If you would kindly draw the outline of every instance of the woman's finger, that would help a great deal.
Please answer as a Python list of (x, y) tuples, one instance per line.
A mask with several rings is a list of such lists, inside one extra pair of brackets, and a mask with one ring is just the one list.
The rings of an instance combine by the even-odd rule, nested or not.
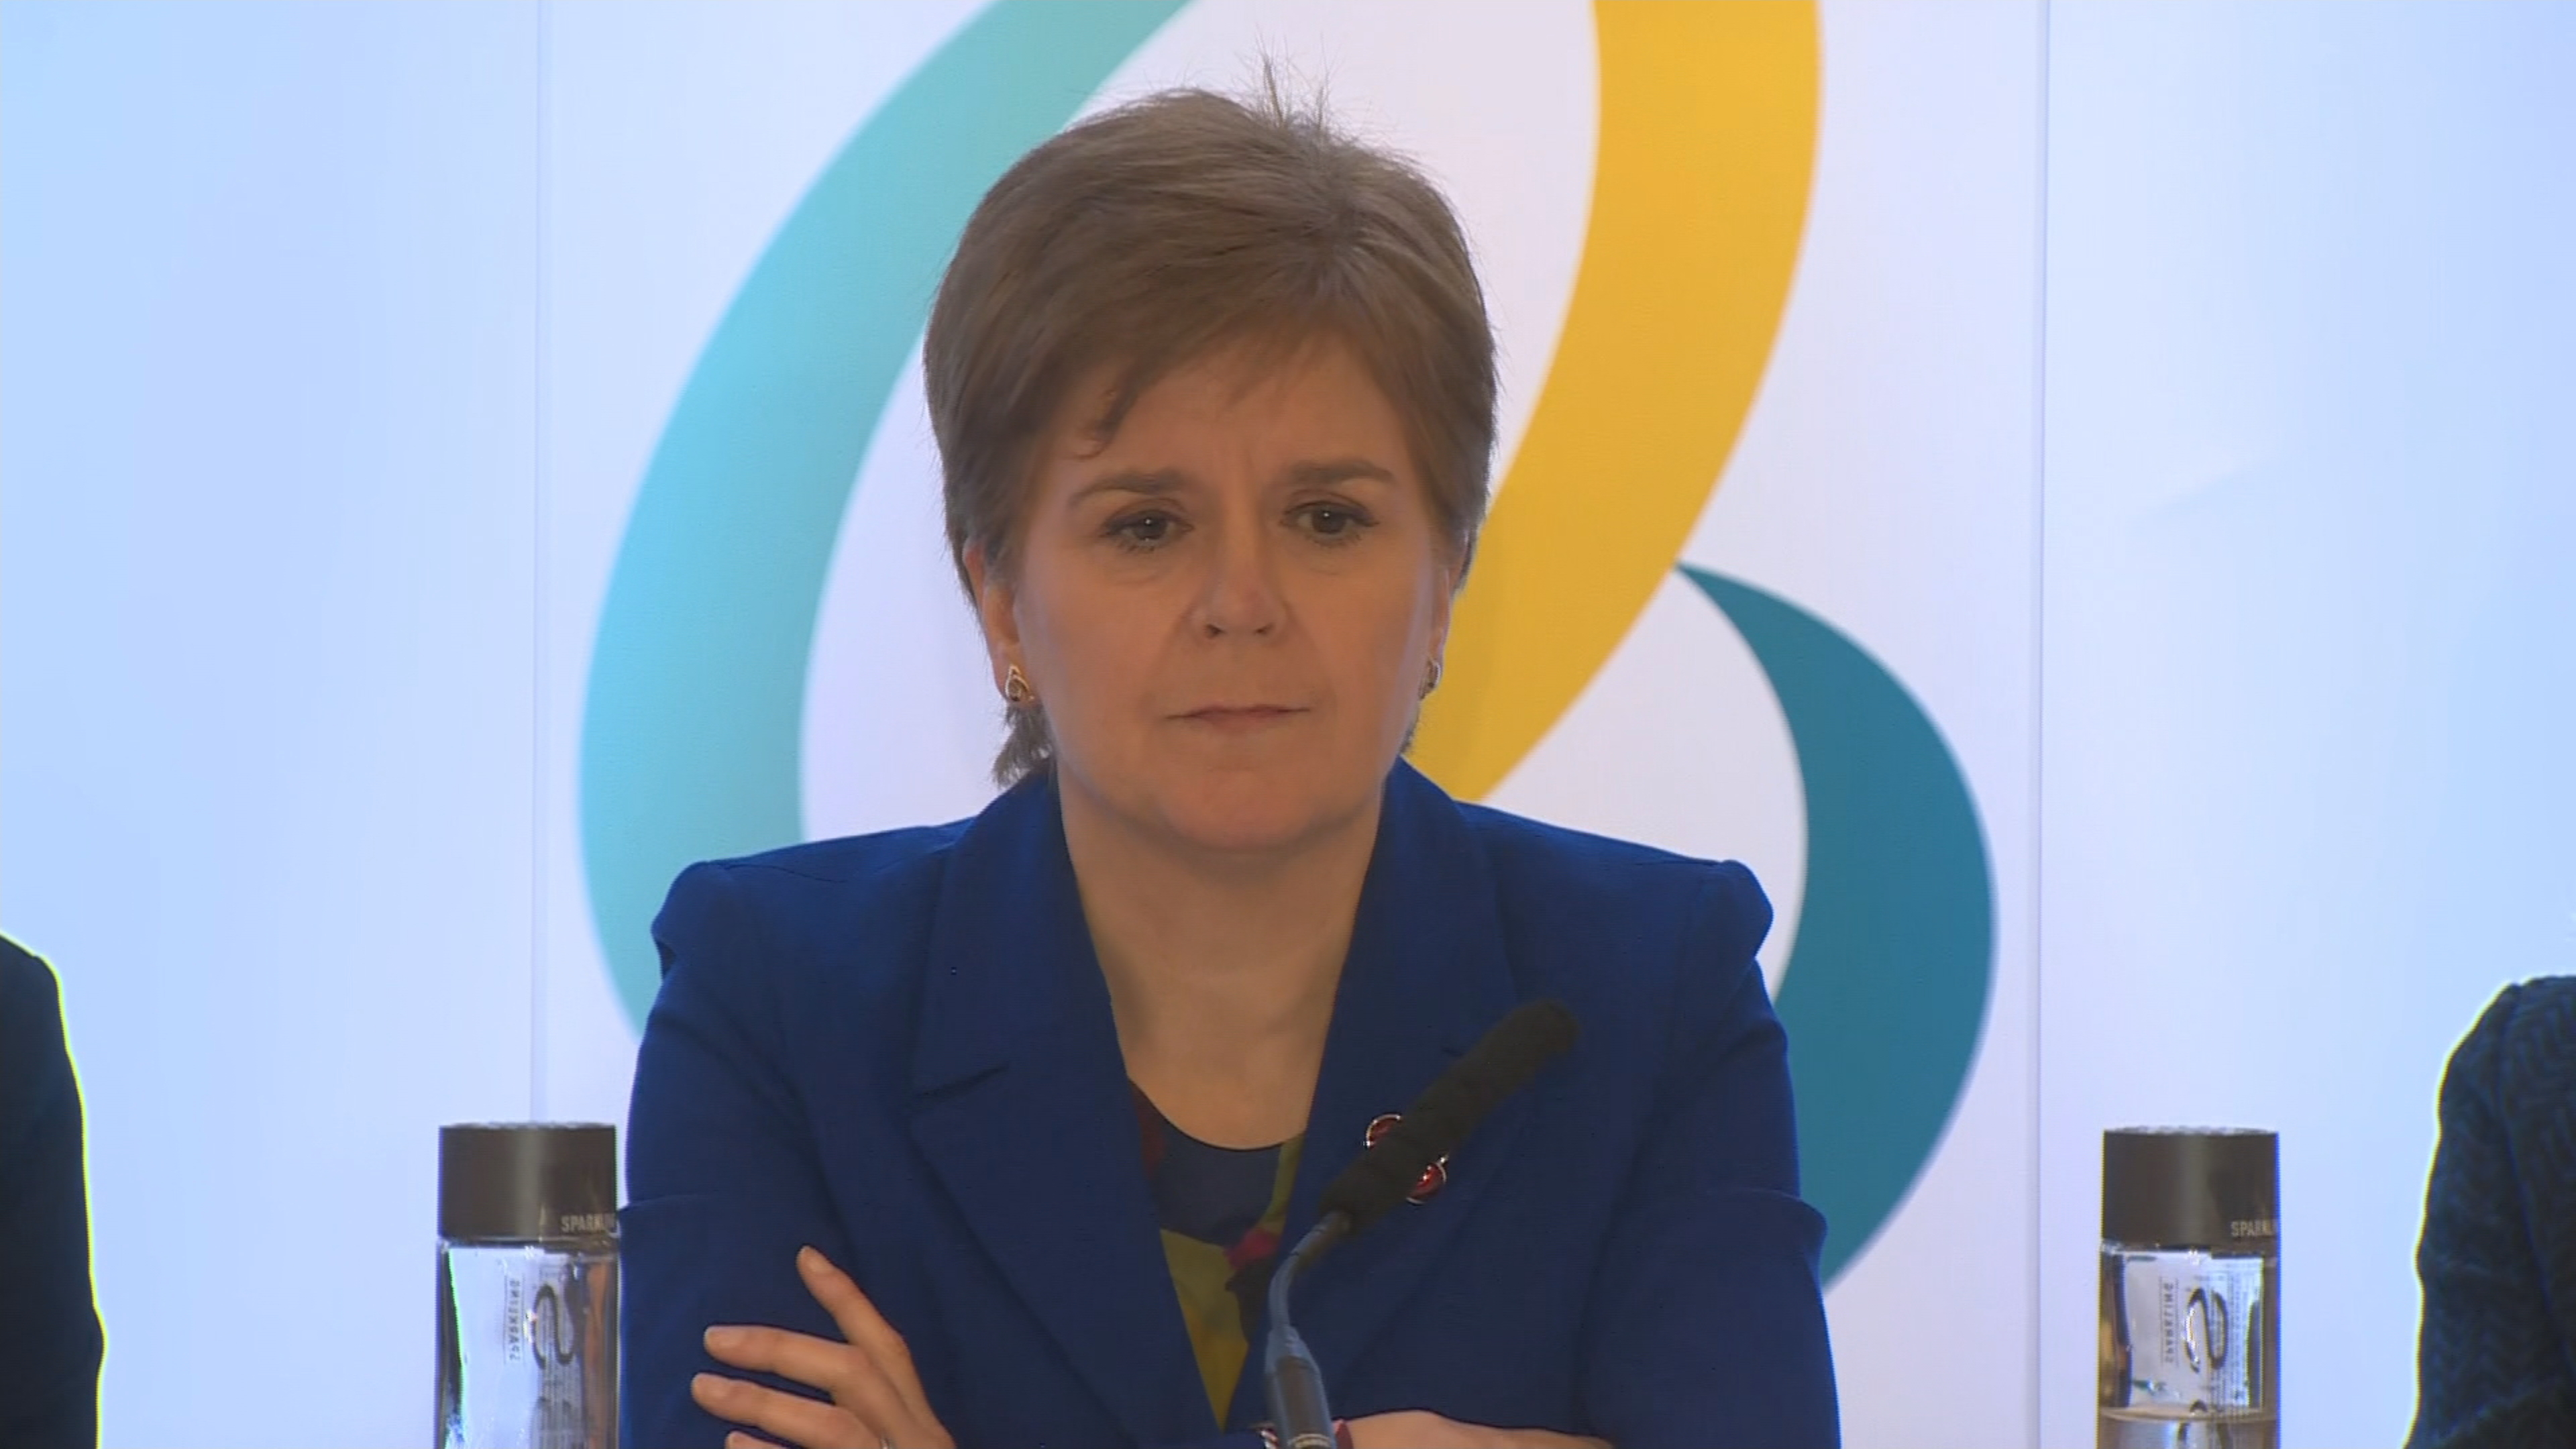
[(924, 1422), (934, 1422), (906, 1341), (880, 1314), (856, 1283), (818, 1250), (808, 1246), (798, 1253), (798, 1267), (816, 1301), (831, 1315), (850, 1343), (866, 1350), (873, 1363), (893, 1386), (908, 1410)]
[(840, 1405), (889, 1434), (908, 1432), (916, 1414), (896, 1382), (863, 1348), (774, 1327), (721, 1325), (708, 1329), (703, 1340), (710, 1355), (728, 1366), (768, 1373), (826, 1392)]
[(775, 1374), (837, 1395), (854, 1372), (864, 1365), (865, 1353), (839, 1342), (775, 1327), (719, 1325), (707, 1329), (702, 1342), (710, 1355), (727, 1366)]
[(710, 1414), (734, 1424), (748, 1425), (799, 1449), (881, 1449), (885, 1438), (844, 1407), (720, 1375), (701, 1373), (692, 1378), (691, 1397)]
[(725, 1441), (726, 1449), (788, 1449), (788, 1446), (782, 1446), (743, 1431), (736, 1430), (729, 1432)]

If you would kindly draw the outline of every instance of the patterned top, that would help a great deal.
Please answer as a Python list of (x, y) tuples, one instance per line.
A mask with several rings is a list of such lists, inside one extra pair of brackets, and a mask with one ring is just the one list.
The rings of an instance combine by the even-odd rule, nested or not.
[(1302, 1135), (1272, 1147), (1234, 1150), (1203, 1143), (1172, 1125), (1143, 1092), (1130, 1086), (1143, 1144), (1143, 1155), (1169, 1269), (1201, 1375), (1218, 1423), (1225, 1423), (1277, 1256), (1290, 1192), (1301, 1153)]

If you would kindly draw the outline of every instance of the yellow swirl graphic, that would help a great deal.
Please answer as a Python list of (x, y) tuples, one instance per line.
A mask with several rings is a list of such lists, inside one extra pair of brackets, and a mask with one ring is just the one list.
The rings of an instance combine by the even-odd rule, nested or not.
[(1548, 379), (1489, 521), (1452, 626), (1443, 685), (1426, 706), (1411, 758), (1455, 796), (1478, 799), (1496, 787), (1578, 698), (1673, 567), (1738, 438), (1770, 353), (1794, 270), (1813, 171), (1820, 81), (1817, 14), (1812, 0), (1685, 4), (1606, 0), (1597, 5), (1601, 108), (1594, 194), (1583, 257)]

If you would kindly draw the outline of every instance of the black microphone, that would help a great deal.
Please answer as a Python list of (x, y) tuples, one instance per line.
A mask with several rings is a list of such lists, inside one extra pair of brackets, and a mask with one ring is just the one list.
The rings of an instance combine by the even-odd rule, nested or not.
[(1264, 1354), (1265, 1387), (1274, 1427), (1283, 1449), (1335, 1449), (1332, 1418), (1320, 1371), (1289, 1319), (1289, 1290), (1296, 1275), (1334, 1246), (1370, 1226), (1411, 1192), (1429, 1166), (1451, 1155), (1496, 1104), (1525, 1085), (1548, 1061), (1570, 1049), (1579, 1031), (1574, 1016), (1562, 1003), (1551, 999), (1524, 1003), (1498, 1023), (1468, 1052), (1423, 1091), (1392, 1128), (1322, 1190), (1317, 1222), (1279, 1265), (1268, 1286), (1269, 1331)]

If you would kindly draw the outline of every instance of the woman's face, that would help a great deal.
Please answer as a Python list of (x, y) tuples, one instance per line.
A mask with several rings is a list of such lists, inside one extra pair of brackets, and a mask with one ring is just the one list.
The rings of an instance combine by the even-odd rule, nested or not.
[(1455, 573), (1393, 407), (1348, 347), (1326, 340), (1258, 369), (1237, 351), (1174, 370), (1141, 395), (1105, 446), (1087, 425), (1108, 397), (1105, 377), (1076, 392), (1041, 454), (1013, 577), (990, 580), (969, 556), (997, 679), (1015, 662), (1032, 683), (1051, 723), (1062, 787), (1137, 828), (1217, 853), (1287, 850), (1368, 813), (1414, 719), (1422, 683), (1444, 640)]

